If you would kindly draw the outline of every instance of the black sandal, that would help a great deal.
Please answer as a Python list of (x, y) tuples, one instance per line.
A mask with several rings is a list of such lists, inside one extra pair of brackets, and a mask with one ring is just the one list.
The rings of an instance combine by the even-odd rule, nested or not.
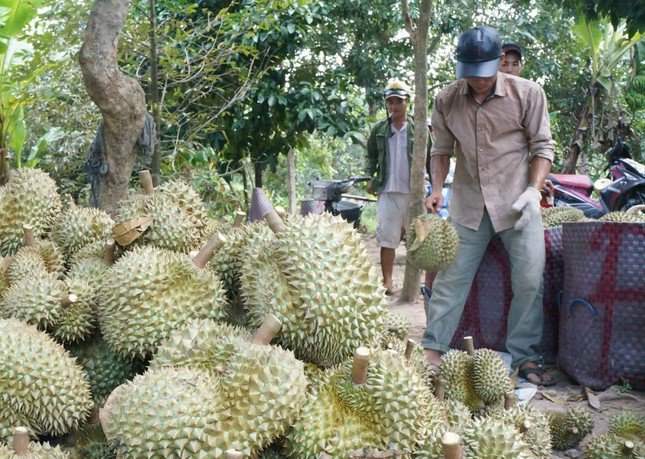
[[(524, 379), (533, 384), (546, 387), (556, 385), (556, 380), (552, 378), (553, 379), (545, 381), (541, 379), (545, 373), (549, 372), (543, 368), (537, 367), (526, 367), (518, 370), (518, 376)], [(535, 382), (531, 381), (527, 376), (533, 374), (540, 377), (541, 382)]]

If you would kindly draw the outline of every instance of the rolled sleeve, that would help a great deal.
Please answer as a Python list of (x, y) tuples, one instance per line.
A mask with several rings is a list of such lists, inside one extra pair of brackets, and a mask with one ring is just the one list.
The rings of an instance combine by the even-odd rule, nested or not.
[(539, 87), (533, 87), (529, 94), (529, 102), (527, 106), (524, 123), (528, 141), (530, 160), (537, 156), (547, 159), (553, 162), (554, 156), (554, 148), (555, 144), (552, 139), (549, 116), (547, 108), (547, 100), (544, 91)]
[(456, 138), (447, 126), (445, 118), (442, 109), (442, 101), (437, 98), (433, 107), (431, 124), (435, 135), (435, 139), (430, 150), (430, 156), (442, 155), (453, 156)]

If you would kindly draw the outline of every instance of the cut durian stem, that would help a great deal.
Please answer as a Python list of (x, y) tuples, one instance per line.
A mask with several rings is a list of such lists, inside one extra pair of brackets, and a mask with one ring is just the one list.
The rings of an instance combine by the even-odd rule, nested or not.
[(242, 453), (235, 450), (227, 450), (225, 453), (225, 459), (243, 459), (243, 455)]
[(440, 401), (444, 401), (445, 399), (445, 392), (447, 384), (445, 379), (438, 379), (435, 386), (435, 397)]
[(110, 266), (114, 264), (115, 251), (116, 247), (116, 241), (112, 238), (108, 238), (104, 244), (103, 249), (104, 256), (103, 261), (105, 265)]
[(13, 448), (16, 455), (21, 456), (29, 454), (29, 435), (27, 427), (16, 427), (13, 432)]
[(151, 174), (149, 170), (143, 170), (139, 172), (139, 180), (144, 192), (144, 194), (149, 195), (154, 193), (154, 187), (152, 178)]
[(285, 220), (284, 219), (286, 215), (286, 211), (283, 207), (279, 206), (276, 206), (275, 209), (276, 214), (280, 217), (281, 220)]
[(525, 420), (520, 423), (519, 422), (518, 428), (520, 432), (522, 434), (530, 430), (533, 425), (532, 424), (529, 420)]
[(246, 217), (246, 213), (242, 211), (236, 211), (234, 215), (234, 220), (232, 226), (234, 227), (240, 227)]
[(276, 234), (281, 233), (284, 229), (284, 225), (283, 221), (275, 210), (272, 210), (264, 216), (265, 220), (272, 231)]
[(622, 451), (624, 455), (629, 457), (633, 455), (635, 444), (633, 441), (629, 440), (625, 440), (622, 445)]
[(444, 459), (463, 459), (463, 453), (460, 444), (460, 437), (458, 434), (451, 432), (445, 432), (442, 437), (442, 441), (444, 454)]
[(77, 302), (79, 300), (78, 299), (77, 295), (73, 294), (64, 293), (62, 297), (61, 298), (61, 304), (63, 307), (67, 307)]
[(216, 252), (220, 250), (224, 245), (227, 242), (225, 237), (219, 232), (217, 232), (211, 236), (211, 237), (206, 243), (192, 259), (194, 265), (200, 268), (204, 269), (207, 264)]
[(515, 393), (513, 391), (509, 391), (504, 394), (504, 406), (505, 410), (508, 410), (514, 407), (516, 403)]
[(414, 339), (408, 339), (406, 344), (405, 353), (404, 351), (405, 358), (409, 360), (411, 358), (416, 342)]
[(467, 336), (463, 338), (463, 343), (465, 351), (471, 356), (474, 356), (475, 352), (473, 337), (471, 336)]
[(364, 384), (367, 378), (368, 366), (369, 366), (370, 352), (368, 348), (362, 347), (356, 349), (354, 356), (352, 369), (352, 373), (351, 377), (353, 384), (358, 385)]
[(30, 225), (23, 225), (23, 230), (25, 238), (25, 245), (28, 247), (32, 247), (36, 246), (36, 241), (32, 226)]
[(579, 433), (579, 429), (576, 427), (571, 427), (567, 429), (568, 432), (574, 435), (577, 435)]
[(278, 318), (272, 314), (268, 314), (260, 327), (253, 338), (252, 343), (260, 345), (268, 345), (274, 337), (278, 334), (282, 327), (282, 324)]

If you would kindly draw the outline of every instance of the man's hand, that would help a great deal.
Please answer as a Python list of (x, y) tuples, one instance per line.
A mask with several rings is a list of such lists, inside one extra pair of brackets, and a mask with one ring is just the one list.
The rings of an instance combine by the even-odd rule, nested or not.
[(428, 211), (432, 213), (439, 213), (442, 207), (443, 200), (443, 196), (440, 189), (439, 191), (433, 191), (432, 194), (427, 197), (425, 201), (425, 206)]
[(375, 194), (372, 187), (372, 182), (370, 179), (367, 183), (366, 191), (370, 194)]
[(554, 197), (554, 186), (552, 181), (548, 179), (545, 179), (541, 191), (545, 194), (550, 197)]
[(512, 207), (514, 211), (523, 213), (514, 226), (514, 230), (522, 230), (528, 223), (532, 219), (540, 213), (540, 206), (541, 194), (536, 188), (529, 186), (519, 197)]

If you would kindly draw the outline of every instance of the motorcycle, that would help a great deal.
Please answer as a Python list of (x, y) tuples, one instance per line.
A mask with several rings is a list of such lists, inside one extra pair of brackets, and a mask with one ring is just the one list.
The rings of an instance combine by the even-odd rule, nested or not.
[[(608, 178), (598, 179), (594, 184), (588, 176), (573, 174), (550, 174), (546, 177), (553, 183), (553, 206), (568, 206), (581, 209), (588, 218), (601, 218), (604, 214), (614, 211), (625, 211), (635, 206), (645, 204), (645, 166), (633, 160), (628, 146), (619, 138), (614, 146), (606, 152)], [(594, 190), (599, 194), (600, 200), (593, 199), (592, 194)]]
[[(339, 215), (348, 222), (353, 224), (354, 228), (358, 229), (360, 226), (360, 220), (362, 212), (367, 202), (376, 202), (376, 199), (360, 196), (347, 194), (350, 188), (357, 183), (370, 181), (370, 177), (353, 177), (343, 180), (318, 180), (310, 181), (309, 184), (312, 188), (313, 200), (303, 200), (301, 203), (301, 215), (306, 215), (310, 213), (317, 213), (328, 212), (334, 215)], [(366, 203), (361, 205), (361, 204), (354, 201), (360, 201)]]

